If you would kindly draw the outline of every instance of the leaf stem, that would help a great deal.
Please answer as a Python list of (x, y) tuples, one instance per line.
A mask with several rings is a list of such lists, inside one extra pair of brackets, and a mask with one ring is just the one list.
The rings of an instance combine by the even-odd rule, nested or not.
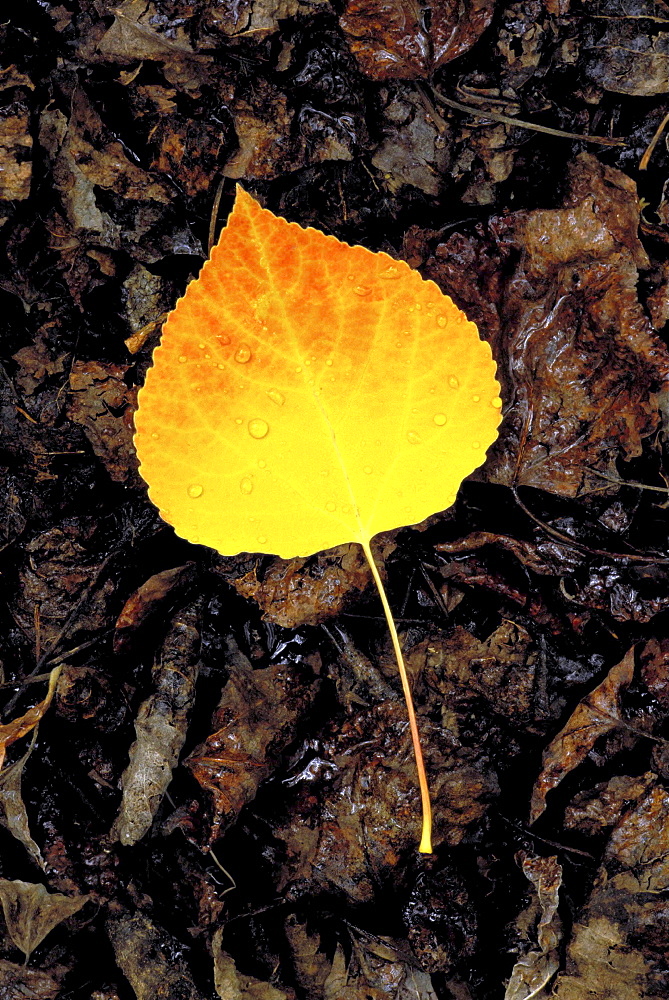
[(361, 543), (370, 567), (383, 607), (397, 661), (401, 681), (407, 709), (420, 790), (422, 811), (422, 828), (420, 844), (418, 849), (420, 853), (432, 854), (431, 832), (432, 828), (432, 815), (428, 784), (410, 686), (395, 624), (379, 571), (373, 556), (369, 541)]

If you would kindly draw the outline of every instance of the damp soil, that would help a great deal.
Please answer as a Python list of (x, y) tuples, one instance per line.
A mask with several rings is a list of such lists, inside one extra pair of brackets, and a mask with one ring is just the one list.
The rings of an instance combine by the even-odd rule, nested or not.
[[(669, 7), (665, 0), (388, 2), (373, 0), (122, 0), (28, 0), (0, 23), (0, 199), (1, 413), (0, 736), (0, 997), (70, 1000), (499, 1000), (663, 997), (668, 995), (669, 887), (669, 539), (667, 470), (669, 271)], [(381, 607), (356, 545), (288, 561), (251, 553), (228, 558), (178, 538), (149, 502), (132, 445), (133, 411), (165, 317), (200, 269), (231, 210), (237, 182), (275, 214), (407, 261), (454, 299), (493, 347), (504, 401), (500, 437), (447, 511), (374, 540), (410, 672), (434, 803), (434, 854), (417, 854), (420, 810), (404, 704)]]

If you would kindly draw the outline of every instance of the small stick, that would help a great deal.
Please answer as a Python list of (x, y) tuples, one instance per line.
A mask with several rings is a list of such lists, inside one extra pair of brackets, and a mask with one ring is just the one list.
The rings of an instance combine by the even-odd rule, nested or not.
[(658, 142), (669, 121), (669, 111), (667, 113), (659, 125), (640, 161), (639, 166), (639, 170), (646, 170), (651, 157)]
[(509, 116), (490, 110), (481, 110), (445, 97), (434, 87), (433, 92), (438, 102), (442, 103), (452, 108), (483, 119), (487, 119), (550, 135), (574, 140), (578, 140), (608, 146), (627, 146), (626, 142), (620, 138), (610, 138), (574, 133), (529, 122)]

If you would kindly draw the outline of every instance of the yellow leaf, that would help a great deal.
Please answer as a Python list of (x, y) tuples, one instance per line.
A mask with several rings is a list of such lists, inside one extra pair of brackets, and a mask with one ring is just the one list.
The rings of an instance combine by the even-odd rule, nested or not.
[(169, 317), (139, 398), (135, 438), (141, 473), (162, 516), (183, 538), (211, 546), (224, 554), (258, 550), (291, 559), (352, 541), (363, 545), (382, 598), (399, 661), (401, 656), (389, 609), (369, 545), (374, 534), (421, 521), (452, 504), (461, 481), (479, 465), (497, 434), (501, 403), (491, 351), (474, 326), (440, 289), (401, 261), (278, 218), (238, 187), (234, 208), (211, 257)]

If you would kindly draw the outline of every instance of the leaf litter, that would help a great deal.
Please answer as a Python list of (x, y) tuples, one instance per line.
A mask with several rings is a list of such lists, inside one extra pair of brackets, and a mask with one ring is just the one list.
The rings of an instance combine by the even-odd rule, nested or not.
[[(539, 945), (540, 892), (518, 867), (519, 856), (560, 867), (558, 971), (546, 987), (560, 997), (647, 997), (667, 994), (663, 905), (667, 760), (665, 471), (667, 153), (663, 61), (664, 4), (603, 1), (584, 10), (553, 2), (509, 5), (484, 29), (468, 4), (458, 26), (467, 48), (433, 72), (449, 7), (431, 20), (404, 4), (406, 36), (347, 5), (334, 14), (328, 5), (124, 5), (108, 16), (93, 8), (18, 9), (0, 27), (0, 244), (6, 341), (0, 383), (3, 435), (3, 627), (0, 642), (7, 726), (28, 713), (56, 660), (63, 665), (57, 693), (37, 728), (7, 747), (3, 875), (72, 897), (95, 895), (89, 916), (55, 926), (23, 968), (8, 937), (0, 955), (1, 989), (44, 997), (213, 996), (225, 989), (242, 996), (437, 996), (438, 1000), (487, 1000), (552, 969), (555, 954)], [(349, 547), (327, 559), (220, 558), (178, 540), (155, 519), (130, 460), (130, 413), (164, 317), (200, 264), (210, 231), (221, 228), (233, 199), (227, 178), (238, 180), (276, 214), (407, 261), (454, 299), (490, 342), (504, 382), (505, 422), (495, 453), (446, 513), (382, 539), (386, 584), (397, 615), (420, 718), (447, 777), (437, 830), (443, 842), (429, 868), (416, 866), (411, 836), (392, 823), (417, 809), (398, 693), (378, 608)], [(158, 704), (155, 674), (169, 622), (192, 598), (199, 591), (200, 672), (170, 785), (136, 807), (151, 825), (133, 847), (109, 842), (140, 707)], [(567, 760), (534, 828), (525, 827), (542, 757), (635, 645), (633, 680), (610, 691), (608, 729)], [(254, 719), (261, 718), (262, 745), (247, 790), (242, 760), (219, 757), (200, 785), (184, 762), (222, 728), (212, 709), (228, 704), (237, 746), (254, 750)], [(260, 675), (246, 690), (268, 704), (248, 713), (233, 679)], [(379, 842), (391, 830), (386, 855), (359, 849)], [(214, 191), (220, 186), (220, 217), (211, 218)], [(602, 140), (583, 147), (569, 133)], [(186, 654), (172, 662), (187, 674)]]

